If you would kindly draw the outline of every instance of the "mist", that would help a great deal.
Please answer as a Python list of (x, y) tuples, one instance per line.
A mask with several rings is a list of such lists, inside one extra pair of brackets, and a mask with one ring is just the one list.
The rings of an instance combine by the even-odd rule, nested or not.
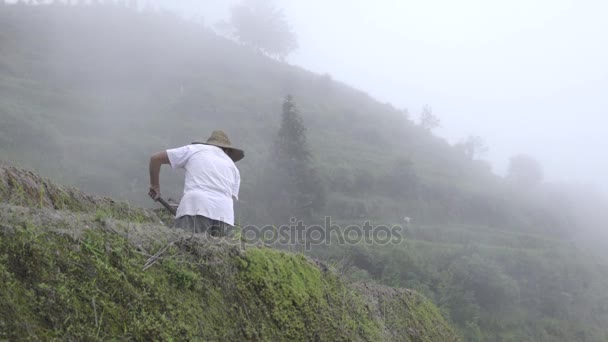
[[(63, 185), (112, 198), (109, 202), (125, 207), (144, 206), (152, 219), (170, 216), (148, 197), (150, 157), (153, 153), (205, 140), (213, 130), (224, 130), (235, 147), (245, 150), (245, 158), (237, 164), (242, 180), (235, 212), (235, 227), (287, 227), (297, 221), (328, 232), (328, 219), (340, 232), (367, 224), (396, 228), (404, 233), (393, 243), (321, 243), (303, 251), (303, 244), (263, 243), (263, 247), (304, 254), (328, 264), (327, 270), (351, 282), (410, 289), (429, 299), (463, 341), (603, 341), (608, 320), (608, 239), (607, 157), (608, 139), (605, 134), (608, 82), (607, 5), (599, 1), (514, 1), (503, 3), (471, 0), (391, 1), (164, 1), (97, 1), (0, 3), (0, 163), (15, 163)], [(162, 166), (160, 184), (163, 198), (179, 203), (183, 188), (183, 172)], [(20, 184), (10, 180), (11, 205), (24, 205), (24, 196), (43, 196), (38, 192), (14, 191)], [(94, 208), (75, 208), (94, 212), (100, 225), (113, 215)], [(258, 11), (253, 2), (269, 5)]]
[[(608, 37), (604, 34), (608, 29), (608, 23), (604, 20), (608, 7), (605, 2), (592, 0), (577, 1), (521, 0), (505, 2), (435, 0), (431, 1), (276, 1), (284, 10), (299, 40), (299, 48), (288, 61), (319, 73), (328, 73), (335, 78), (365, 91), (379, 100), (407, 110), (416, 119), (424, 105), (430, 105), (443, 124), (436, 133), (454, 143), (472, 135), (481, 135), (489, 149), (484, 158), (491, 161), (495, 173), (505, 175), (509, 157), (521, 153), (527, 153), (537, 158), (545, 169), (547, 180), (595, 184), (607, 189), (608, 160), (602, 153), (608, 146), (605, 134), (608, 82)], [(180, 11), (187, 17), (201, 17), (208, 26), (228, 17), (230, 7), (238, 2), (158, 1), (158, 5)]]

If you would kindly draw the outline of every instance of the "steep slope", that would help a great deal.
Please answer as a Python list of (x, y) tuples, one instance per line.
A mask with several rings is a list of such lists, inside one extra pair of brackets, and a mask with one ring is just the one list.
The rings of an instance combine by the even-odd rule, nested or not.
[(82, 340), (246, 340), (443, 341), (458, 341), (457, 337), (443, 319), (434, 305), (417, 293), (367, 284), (348, 285), (324, 265), (312, 262), (302, 255), (290, 254), (266, 248), (241, 249), (238, 240), (211, 240), (165, 228), (154, 213), (58, 186), (29, 172), (2, 165), (0, 174), (0, 338), (11, 340), (37, 339)]
[[(0, 6), (0, 114), (0, 151), (5, 157), (69, 185), (143, 205), (142, 193), (147, 185), (145, 170), (147, 158), (151, 153), (205, 138), (213, 129), (222, 128), (228, 132), (234, 142), (247, 150), (247, 158), (240, 163), (244, 200), (237, 213), (244, 221), (260, 220), (256, 215), (264, 201), (258, 198), (257, 186), (278, 127), (282, 100), (286, 94), (292, 94), (303, 115), (310, 144), (329, 194), (327, 213), (335, 217), (364, 216), (397, 219), (406, 211), (415, 212), (417, 219), (429, 221), (481, 220), (467, 211), (467, 202), (488, 206), (488, 212), (500, 212), (491, 220), (502, 225), (507, 215), (488, 188), (495, 185), (496, 177), (439, 139), (419, 127), (402, 111), (376, 101), (362, 92), (323, 76), (266, 58), (219, 36), (200, 26), (185, 22), (168, 14), (138, 13), (116, 6), (54, 6)], [(166, 191), (177, 195), (181, 186), (178, 176), (162, 175)]]

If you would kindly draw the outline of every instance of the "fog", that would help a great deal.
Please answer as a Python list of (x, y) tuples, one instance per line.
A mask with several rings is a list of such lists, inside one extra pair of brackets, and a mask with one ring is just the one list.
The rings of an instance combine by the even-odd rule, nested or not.
[[(326, 237), (375, 224), (374, 239), (381, 236), (380, 227), (390, 227), (391, 242), (319, 239), (313, 248), (298, 239), (284, 242), (263, 235), (263, 245), (303, 253), (328, 265), (328, 269), (353, 282), (411, 289), (431, 300), (463, 341), (606, 341), (608, 317), (607, 199), (601, 188), (608, 189), (605, 126), (607, 76), (604, 13), (608, 6), (596, 1), (514, 1), (507, 3), (480, 1), (276, 1), (298, 38), (299, 49), (291, 55), (294, 38), (272, 7), (232, 6), (241, 1), (62, 1), (39, 7), (43, 0), (6, 6), (0, 1), (0, 170), (3, 206), (29, 206), (33, 216), (41, 208), (43, 192), (14, 180), (13, 171), (3, 171), (4, 161), (30, 170), (64, 186), (73, 186), (89, 194), (110, 196), (119, 206), (153, 208), (169, 226), (173, 218), (148, 197), (150, 154), (208, 138), (212, 130), (223, 129), (236, 147), (246, 150), (246, 157), (237, 164), (242, 180), (234, 212), (241, 242), (250, 242), (247, 227), (280, 228), (307, 225), (304, 242), (312, 242), (313, 229)], [(162, 198), (178, 203), (184, 188), (184, 173), (163, 165), (160, 178)], [(73, 207), (108, 228), (116, 213), (99, 206)], [(66, 210), (65, 195), (78, 192), (67, 188), (54, 199), (54, 210)], [(288, 283), (290, 264), (276, 265)], [(293, 291), (304, 291), (321, 283), (300, 283)], [(489, 151), (480, 153), (477, 135), (482, 138)], [(441, 120), (440, 128), (428, 109)], [(175, 11), (195, 24), (173, 15)], [(427, 120), (419, 120), (424, 107)]]
[[(278, 1), (298, 36), (300, 48), (287, 61), (319, 73), (329, 73), (332, 77), (365, 91), (381, 101), (409, 110), (411, 117), (416, 118), (424, 105), (430, 105), (443, 123), (437, 133), (452, 142), (456, 142), (471, 134), (481, 136), (489, 149), (484, 158), (491, 161), (495, 173), (504, 174), (509, 157), (518, 153), (527, 153), (538, 159), (544, 167), (546, 179), (601, 184), (604, 189), (608, 188), (604, 175), (608, 173), (608, 160), (604, 152), (608, 145), (605, 134), (608, 82), (608, 40), (607, 3), (599, 0), (572, 1), (568, 0), (517, 0), (506, 2), (472, 0), (454, 1), (448, 0), (414, 1), (381, 0), (377, 1)], [(209, 26), (228, 16), (230, 8), (236, 1), (156, 1), (157, 6), (180, 11), (187, 17), (201, 18)]]

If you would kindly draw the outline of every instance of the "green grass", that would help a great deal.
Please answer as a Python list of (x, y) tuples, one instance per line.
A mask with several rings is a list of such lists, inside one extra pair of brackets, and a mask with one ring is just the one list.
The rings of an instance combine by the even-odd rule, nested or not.
[[(539, 234), (502, 231), (483, 226), (460, 225), (410, 227), (402, 244), (385, 246), (371, 245), (314, 247), (311, 255), (342, 264), (340, 272), (354, 280), (373, 280), (390, 286), (412, 288), (430, 298), (459, 330), (465, 340), (550, 341), (565, 341), (574, 340), (603, 341), (602, 325), (608, 318), (607, 302), (603, 290), (608, 283), (608, 268), (601, 262), (591, 263), (593, 256), (587, 251), (577, 249), (569, 242)], [(346, 225), (347, 221), (336, 223)]]
[[(266, 249), (251, 249), (243, 253), (226, 246), (211, 253), (205, 251), (208, 247), (181, 241), (166, 249), (159, 261), (144, 270), (147, 258), (126, 239), (114, 234), (87, 230), (78, 240), (34, 226), (27, 226), (0, 233), (0, 339), (16, 340), (31, 338), (46, 340), (237, 340), (287, 341), (292, 340), (375, 341), (389, 338), (382, 329), (384, 324), (410, 326), (420, 332), (421, 340), (407, 335), (391, 337), (397, 340), (435, 341), (439, 338), (457, 340), (434, 307), (421, 297), (398, 296), (388, 302), (393, 311), (384, 313), (382, 319), (371, 314), (364, 295), (348, 287), (333, 273), (321, 270), (302, 256)], [(151, 245), (149, 250), (159, 250), (162, 246)]]

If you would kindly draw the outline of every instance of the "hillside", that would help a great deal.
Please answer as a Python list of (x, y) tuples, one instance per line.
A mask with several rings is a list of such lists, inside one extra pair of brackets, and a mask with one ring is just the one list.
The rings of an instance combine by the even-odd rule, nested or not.
[(131, 340), (231, 340), (458, 341), (457, 337), (443, 319), (434, 305), (415, 292), (369, 284), (348, 284), (324, 265), (312, 262), (302, 255), (290, 254), (266, 248), (241, 249), (238, 240), (212, 241), (166, 228), (155, 213), (61, 187), (24, 170), (6, 166), (0, 166), (0, 302), (0, 338), (11, 340), (37, 339), (82, 340), (126, 339)]
[[(367, 312), (372, 316), (379, 295), (400, 296), (411, 292), (382, 287), (410, 288), (430, 299), (465, 341), (605, 341), (608, 321), (608, 263), (605, 257), (579, 242), (579, 233), (605, 229), (606, 204), (586, 190), (569, 198), (559, 185), (519, 186), (493, 174), (485, 162), (471, 158), (414, 122), (415, 108), (410, 113), (379, 102), (364, 93), (338, 81), (266, 57), (212, 32), (207, 27), (185, 21), (169, 13), (141, 12), (108, 3), (91, 6), (9, 6), (0, 4), (0, 159), (34, 170), (38, 174), (84, 191), (59, 191), (52, 186), (38, 187), (19, 169), (3, 168), (24, 179), (2, 197), (13, 206), (4, 206), (5, 218), (16, 222), (33, 221), (23, 229), (6, 229), (21, 245), (3, 239), (3, 250), (15, 250), (40, 236), (42, 243), (81, 251), (87, 238), (95, 251), (60, 258), (83, 258), (94, 267), (118, 267), (112, 253), (114, 244), (129, 253), (122, 267), (134, 272), (134, 280), (158, 283), (176, 277), (187, 283), (206, 274), (172, 273), (172, 262), (160, 263), (141, 273), (148, 256), (164, 247), (166, 232), (151, 210), (136, 208), (154, 206), (148, 197), (148, 160), (151, 153), (206, 138), (213, 129), (224, 129), (236, 145), (245, 148), (246, 158), (238, 164), (243, 183), (235, 214), (240, 225), (268, 224), (274, 211), (263, 181), (271, 145), (277, 135), (284, 97), (291, 93), (300, 111), (328, 202), (313, 223), (321, 222), (326, 215), (343, 228), (368, 222), (385, 225), (404, 224), (404, 215), (412, 218), (400, 243), (384, 245), (366, 243), (316, 246), (306, 255), (322, 260), (351, 281), (375, 284), (368, 292), (363, 284), (347, 287), (373, 304)], [(314, 281), (331, 283), (334, 279), (298, 256), (260, 248), (236, 255), (221, 246), (204, 244), (200, 246), (214, 250), (240, 273), (241, 260), (258, 256), (276, 264), (285, 259), (318, 275)], [(356, 309), (342, 323), (344, 336), (366, 337), (410, 330), (396, 322), (359, 322)], [(162, 194), (179, 201), (183, 175), (164, 168), (161, 175)], [(189, 255), (192, 241), (170, 247), (172, 259), (199, 258), (217, 269), (212, 255)], [(86, 323), (102, 326), (101, 312), (90, 312), (96, 289), (87, 286)], [(600, 235), (587, 235), (601, 253), (606, 244)], [(350, 330), (352, 320), (371, 327), (371, 333)], [(83, 236), (62, 228), (75, 225), (92, 229)], [(132, 246), (142, 233), (149, 247), (142, 251)], [(237, 278), (204, 278), (214, 287)], [(256, 327), (254, 333), (269, 339), (273, 332), (262, 332)], [(233, 298), (223, 298), (220, 305), (234, 305)], [(100, 239), (112, 241), (107, 251)], [(28, 316), (36, 307), (24, 306)], [(35, 286), (23, 279), (25, 288)], [(299, 246), (276, 246), (296, 250)]]
[[(499, 196), (484, 190), (496, 184), (496, 177), (485, 168), (469, 160), (442, 140), (419, 127), (402, 111), (378, 102), (361, 92), (331, 79), (329, 75), (319, 75), (266, 58), (221, 37), (201, 26), (185, 22), (168, 14), (138, 13), (116, 6), (88, 7), (47, 6), (1, 6), (0, 59), (0, 150), (5, 158), (86, 191), (108, 195), (142, 205), (147, 202), (141, 194), (147, 187), (146, 163), (151, 153), (203, 139), (214, 129), (223, 128), (248, 154), (239, 165), (243, 178), (243, 202), (236, 213), (245, 222), (264, 220), (258, 183), (280, 120), (281, 103), (285, 94), (292, 94), (299, 107), (308, 130), (308, 139), (329, 192), (327, 214), (341, 218), (356, 216), (396, 218), (415, 213), (417, 220), (439, 222), (478, 221), (482, 218), (467, 211), (467, 203), (488, 206), (487, 211), (495, 212), (504, 205)], [(178, 197), (181, 187), (179, 176), (168, 172), (162, 175), (165, 192)], [(503, 210), (483, 220), (501, 224), (515, 219)], [(403, 182), (402, 174), (412, 174), (410, 182)]]

